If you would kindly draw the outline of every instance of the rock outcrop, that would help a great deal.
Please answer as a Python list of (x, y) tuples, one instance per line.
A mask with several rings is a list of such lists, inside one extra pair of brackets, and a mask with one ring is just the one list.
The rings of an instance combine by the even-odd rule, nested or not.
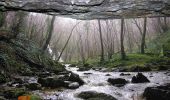
[(123, 86), (129, 82), (124, 79), (120, 78), (112, 79), (114, 78), (109, 78), (107, 81), (113, 85), (119, 87)]
[(150, 82), (148, 78), (141, 73), (139, 73), (135, 76), (133, 76), (131, 82), (134, 83), (143, 83)]
[(154, 87), (147, 87), (145, 90), (143, 95), (146, 99), (147, 100), (169, 100), (170, 96), (170, 84), (166, 84), (166, 85)]
[(80, 92), (82, 93), (78, 94), (78, 97), (83, 99), (86, 100), (118, 100), (110, 95), (102, 93), (99, 93), (95, 91), (83, 91), (85, 92)]
[(29, 11), (34, 12), (38, 12), (56, 15), (61, 15), (79, 19), (93, 19), (97, 18), (102, 19), (114, 18), (127, 17), (137, 17), (150, 16), (148, 17), (167, 15), (165, 16), (170, 16), (170, 1), (168, 0), (1, 0), (0, 3), (0, 9), (1, 11), (18, 10)]

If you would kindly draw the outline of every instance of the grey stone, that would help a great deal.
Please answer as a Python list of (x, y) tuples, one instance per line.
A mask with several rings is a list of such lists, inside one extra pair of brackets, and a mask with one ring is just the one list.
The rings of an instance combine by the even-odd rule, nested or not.
[(163, 15), (170, 16), (170, 1), (168, 0), (1, 0), (0, 3), (0, 10), (2, 11), (15, 10), (21, 10), (28, 11), (45, 13), (49, 14), (67, 16), (78, 19), (101, 19), (116, 18), (127, 17), (125, 18), (140, 17), (146, 16), (150, 17), (161, 16)]

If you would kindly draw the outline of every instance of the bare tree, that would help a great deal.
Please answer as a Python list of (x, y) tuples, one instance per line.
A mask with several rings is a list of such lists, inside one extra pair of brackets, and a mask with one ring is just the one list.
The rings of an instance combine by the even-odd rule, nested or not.
[(141, 54), (144, 54), (145, 52), (145, 42), (146, 30), (147, 22), (147, 18), (145, 16), (144, 21), (143, 32), (142, 36), (141, 47)]
[(121, 51), (121, 59), (124, 60), (126, 59), (126, 56), (124, 48), (124, 18), (122, 18), (121, 21), (121, 32), (120, 37)]
[(14, 35), (14, 37), (15, 39), (20, 32), (21, 32), (21, 28), (24, 28), (22, 27), (23, 25), (24, 17), (27, 15), (23, 12), (19, 12), (21, 11), (15, 13), (15, 18), (13, 20), (13, 25), (11, 27), (11, 31)]
[(104, 51), (103, 40), (102, 35), (101, 24), (100, 20), (98, 20), (99, 30), (100, 37), (101, 49), (101, 55), (100, 62), (103, 63), (104, 61)]
[(44, 45), (42, 49), (43, 49), (44, 52), (47, 48), (48, 46), (48, 45), (50, 42), (52, 36), (54, 25), (55, 20), (55, 16), (53, 16), (51, 21), (50, 24), (49, 28), (48, 29), (48, 33), (49, 31), (48, 35), (47, 40), (46, 40)]

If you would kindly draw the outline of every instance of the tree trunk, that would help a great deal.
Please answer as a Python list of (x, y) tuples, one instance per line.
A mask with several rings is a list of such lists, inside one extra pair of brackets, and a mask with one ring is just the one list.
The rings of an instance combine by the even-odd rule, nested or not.
[(21, 28), (23, 28), (23, 23), (25, 15), (25, 13), (23, 12), (16, 12), (15, 15), (15, 19), (14, 17), (13, 21), (12, 25), (13, 24), (11, 27), (11, 33), (13, 33), (15, 39), (21, 31)]
[(122, 18), (121, 21), (121, 32), (120, 36), (121, 50), (121, 59), (124, 60), (126, 59), (126, 55), (124, 49), (124, 18)]
[(44, 52), (47, 48), (48, 46), (48, 45), (50, 42), (52, 36), (54, 25), (55, 20), (55, 16), (53, 16), (51, 21), (50, 24), (48, 31), (49, 32), (48, 35), (47, 39), (42, 49), (43, 49)]
[(104, 48), (103, 44), (102, 33), (100, 20), (98, 20), (99, 30), (100, 37), (101, 49), (101, 55), (100, 62), (103, 63), (104, 61)]
[(145, 52), (145, 42), (146, 30), (147, 22), (147, 18), (145, 16), (144, 20), (144, 24), (142, 37), (141, 46), (141, 54), (144, 54)]
[(5, 21), (5, 17), (6, 17), (4, 12), (0, 12), (0, 28), (4, 25)]

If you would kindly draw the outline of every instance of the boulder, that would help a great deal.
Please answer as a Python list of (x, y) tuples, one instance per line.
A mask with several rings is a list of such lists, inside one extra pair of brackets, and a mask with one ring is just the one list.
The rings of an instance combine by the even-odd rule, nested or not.
[(129, 70), (125, 67), (120, 67), (112, 69), (112, 71), (117, 72), (127, 72)]
[(70, 73), (72, 74), (70, 75), (68, 81), (78, 82), (80, 85), (83, 85), (85, 82), (79, 77), (80, 76), (74, 73)]
[(107, 74), (104, 76), (111, 76), (111, 74)]
[(60, 79), (57, 78), (59, 77), (50, 77), (46, 78), (40, 78), (38, 79), (38, 83), (39, 83), (44, 87), (49, 87), (53, 88), (64, 87), (65, 85), (64, 81)]
[(41, 88), (41, 84), (37, 83), (29, 83), (25, 85), (26, 88), (30, 90), (40, 90)]
[(20, 88), (12, 88), (5, 90), (4, 93), (3, 93), (5, 98), (12, 100), (14, 99), (15, 100), (14, 98), (18, 98), (18, 97), (23, 95), (27, 93), (26, 92), (24, 89)]
[(24, 83), (24, 79), (23, 81), (22, 77), (13, 77), (14, 84), (15, 83), (23, 84)]
[(146, 98), (146, 100), (170, 100), (170, 84), (166, 84), (166, 85), (154, 87), (147, 87), (144, 92), (143, 95), (144, 98)]
[(76, 67), (78, 65), (74, 64), (70, 64), (69, 67)]
[(123, 86), (129, 82), (127, 81), (126, 80), (121, 78), (117, 78), (113, 79), (114, 78), (109, 78), (107, 81), (113, 85), (119, 87)]
[(68, 86), (69, 89), (75, 89), (79, 88), (79, 83), (77, 82), (72, 82), (74, 83), (70, 83)]
[(88, 75), (93, 74), (91, 73), (85, 73), (83, 74)]
[(134, 83), (141, 83), (150, 82), (148, 78), (141, 73), (139, 73), (135, 76), (133, 76), (131, 82)]
[(43, 78), (44, 77), (52, 76), (51, 75), (51, 73), (47, 72), (42, 72), (38, 74), (38, 76)]
[(110, 95), (103, 93), (99, 93), (95, 91), (85, 91), (83, 92), (82, 92), (79, 94), (78, 95), (79, 98), (81, 98), (85, 100), (118, 100)]
[(121, 73), (120, 76), (128, 76), (132, 74), (129, 73)]
[(140, 72), (151, 71), (151, 68), (146, 66), (131, 66), (133, 67), (129, 70), (132, 72)]
[(78, 71), (87, 71), (91, 69), (92, 68), (83, 67), (79, 67)]
[(169, 66), (170, 65), (159, 65), (158, 67), (158, 71), (168, 70)]

